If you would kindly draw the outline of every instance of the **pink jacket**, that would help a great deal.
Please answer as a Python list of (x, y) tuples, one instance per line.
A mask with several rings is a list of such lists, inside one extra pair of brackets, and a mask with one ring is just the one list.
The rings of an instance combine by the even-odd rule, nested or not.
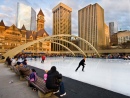
[(49, 75), (45, 74), (44, 75), (44, 81), (46, 84), (47, 76)]

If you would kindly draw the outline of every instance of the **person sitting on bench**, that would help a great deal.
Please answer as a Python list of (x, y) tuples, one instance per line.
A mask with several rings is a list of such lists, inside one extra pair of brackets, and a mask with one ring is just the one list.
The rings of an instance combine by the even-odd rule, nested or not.
[[(29, 78), (30, 82), (36, 82), (37, 81), (37, 77), (36, 70), (35, 69), (31, 69), (31, 74), (30, 72)], [(34, 87), (36, 86), (34, 86), (30, 83), (29, 82), (29, 86), (33, 88), (31, 89), (34, 91), (38, 90)]]
[(23, 62), (22, 62), (25, 68), (26, 66), (27, 68), (27, 60), (25, 58)]
[(31, 69), (27, 67), (26, 69), (23, 64), (22, 62), (18, 67), (19, 71), (20, 72), (22, 76), (29, 76), (31, 72), (30, 70)]
[[(62, 97), (66, 95), (65, 89), (64, 89), (64, 83), (61, 80), (62, 79), (62, 75), (61, 74), (59, 74), (59, 72), (56, 70), (56, 67), (54, 66), (51, 67), (51, 69), (47, 73), (46, 87), (47, 87), (47, 89), (50, 89), (50, 90), (55, 90), (56, 92), (53, 92), (55, 94), (55, 93), (58, 93), (59, 91), (60, 90), (60, 95)], [(60, 89), (59, 89), (60, 88)]]
[(16, 57), (12, 60), (11, 64), (12, 66), (16, 66), (17, 64), (18, 58)]
[(8, 55), (8, 57), (6, 59), (7, 64), (10, 65), (11, 65), (12, 60), (11, 59)]

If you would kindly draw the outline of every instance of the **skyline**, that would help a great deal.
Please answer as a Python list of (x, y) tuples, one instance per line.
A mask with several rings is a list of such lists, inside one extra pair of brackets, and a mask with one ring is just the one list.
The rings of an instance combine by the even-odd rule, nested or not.
[(61, 2), (70, 7), (71, 9), (72, 7), (72, 29), (71, 27), (73, 36), (74, 35), (78, 35), (78, 10), (79, 10), (89, 5), (89, 4), (93, 4), (97, 3), (104, 9), (105, 23), (108, 25), (109, 22), (113, 22), (113, 21), (117, 22), (118, 26), (118, 30), (130, 30), (130, 0), (126, 0), (118, 2), (120, 1), (116, 0), (83, 0), (70, 0), (72, 1), (66, 0), (54, 0), (56, 1), (50, 0), (51, 1), (40, 0), (34, 1), (36, 0), (15, 0), (15, 2), (11, 0), (5, 0), (0, 2), (0, 20), (2, 20), (3, 19), (6, 26), (11, 26), (13, 24), (17, 25), (16, 24), (16, 19), (17, 3), (19, 2), (27, 5), (32, 7), (36, 12), (37, 15), (40, 9), (41, 8), (45, 16), (45, 30), (49, 33), (47, 34), (52, 35), (52, 19), (53, 21), (52, 14), (53, 16), (52, 9), (56, 6)]

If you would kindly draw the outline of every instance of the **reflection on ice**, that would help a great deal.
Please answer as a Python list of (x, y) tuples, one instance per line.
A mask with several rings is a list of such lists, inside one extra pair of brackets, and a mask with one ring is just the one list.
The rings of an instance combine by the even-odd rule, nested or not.
[(130, 60), (114, 59), (101, 59), (87, 58), (85, 64), (86, 62), (85, 68), (85, 72), (82, 72), (82, 66), (79, 68), (77, 72), (75, 72), (75, 70), (78, 65), (78, 64), (82, 58), (66, 57), (65, 58), (59, 57), (47, 57), (44, 63), (41, 63), (41, 59), (37, 58), (39, 59), (35, 60), (37, 61), (28, 59), (28, 64), (36, 67), (41, 69), (48, 70), (52, 67), (50, 66), (56, 66), (58, 71), (64, 75), (64, 76), (69, 77), (73, 79), (87, 83), (103, 88), (116, 92), (129, 96), (130, 96)]

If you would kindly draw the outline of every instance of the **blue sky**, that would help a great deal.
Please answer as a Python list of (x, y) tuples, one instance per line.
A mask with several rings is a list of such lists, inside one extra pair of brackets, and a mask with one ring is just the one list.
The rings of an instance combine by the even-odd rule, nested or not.
[(113, 22), (114, 21), (118, 23), (118, 29), (121, 30), (130, 30), (130, 0), (0, 0), (0, 20), (3, 19), (5, 23), (5, 25), (10, 26), (16, 23), (16, 16), (17, 2), (20, 2), (30, 6), (38, 13), (38, 12), (40, 9), (41, 8), (45, 16), (45, 28), (49, 35), (52, 35), (52, 9), (61, 2), (67, 5), (72, 8), (72, 34), (77, 35), (78, 35), (78, 10), (90, 4), (98, 3), (104, 9), (105, 23), (108, 25), (109, 22)]

